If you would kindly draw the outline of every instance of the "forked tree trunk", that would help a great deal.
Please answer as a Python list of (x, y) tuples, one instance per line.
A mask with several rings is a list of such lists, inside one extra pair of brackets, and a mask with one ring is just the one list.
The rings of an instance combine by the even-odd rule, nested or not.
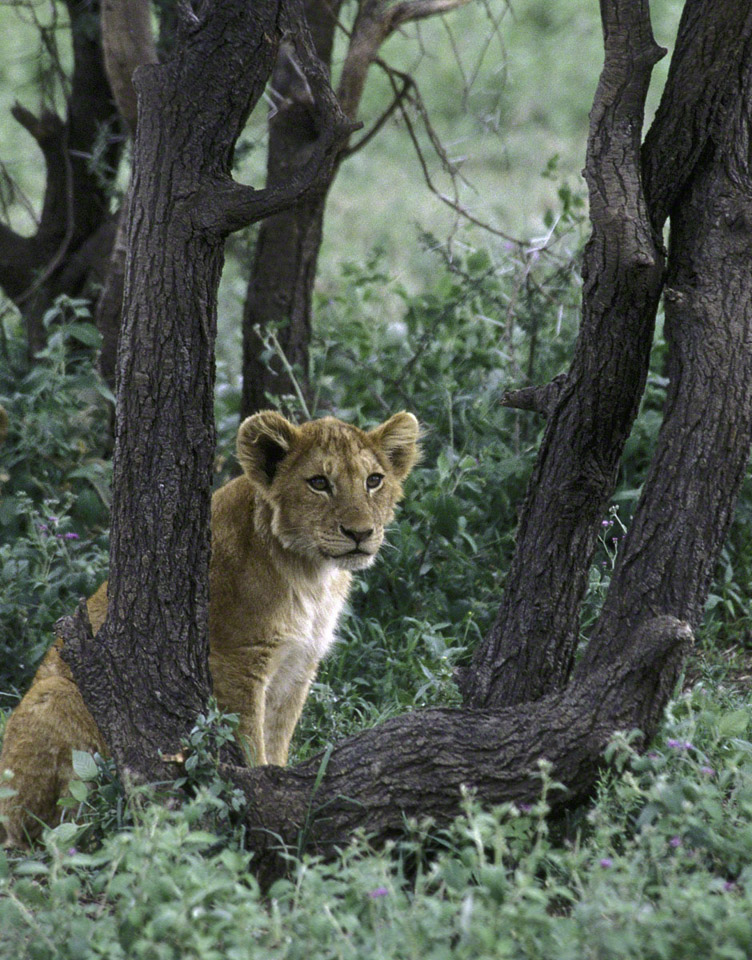
[[(640, 727), (643, 743), (654, 734), (692, 636), (686, 617), (696, 626), (737, 490), (752, 431), (749, 244), (752, 18), (735, 3), (688, 0), (668, 84), (641, 166), (639, 134), (649, 71), (659, 54), (650, 31), (647, 0), (602, 0), (606, 60), (593, 107), (587, 169), (594, 232), (586, 256), (582, 329), (565, 386), (537, 394), (550, 419), (526, 501), (506, 597), (498, 621), (465, 676), (466, 708), (411, 713), (347, 740), (296, 768), (225, 769), (249, 798), (246, 823), (256, 868), (266, 881), (280, 871), (279, 842), (329, 854), (363, 827), (377, 843), (401, 831), (405, 816), (430, 815), (440, 825), (460, 812), (464, 786), (488, 802), (532, 800), (539, 792), (538, 762), (545, 757), (566, 790), (549, 798), (554, 806), (584, 798), (595, 782), (604, 746), (615, 730)], [(96, 643), (87, 642), (85, 623), (69, 623), (69, 656), (84, 696), (123, 770), (143, 779), (167, 772), (154, 758), (158, 749), (172, 753), (206, 695), (207, 531), (211, 456), (211, 357), (221, 235), (249, 220), (263, 197), (229, 181), (230, 151), (244, 111), (233, 107), (219, 62), (235, 62), (259, 94), (280, 30), (279, 13), (251, 26), (243, 0), (223, 0), (205, 21), (183, 24), (178, 61), (143, 74), (141, 85), (146, 121), (138, 136), (130, 237), (113, 528), (111, 611)], [(613, 489), (618, 458), (642, 391), (662, 270), (658, 229), (669, 213), (672, 219), (667, 316), (672, 382), (656, 459), (598, 626), (570, 683), (579, 606), (603, 510)], [(211, 112), (220, 102), (230, 114)]]
[[(579, 613), (601, 521), (606, 514), (620, 458), (644, 387), (663, 262), (660, 235), (667, 216), (672, 215), (671, 274), (683, 260), (702, 268), (702, 284), (717, 287), (728, 270), (739, 275), (739, 265), (725, 262), (719, 245), (707, 248), (707, 228), (694, 210), (682, 227), (681, 219), (709, 186), (701, 156), (710, 142), (728, 183), (717, 180), (705, 199), (708, 223), (718, 215), (717, 191), (726, 189), (740, 201), (749, 184), (736, 151), (730, 150), (734, 137), (745, 137), (740, 121), (726, 114), (730, 103), (740, 111), (749, 106), (748, 92), (738, 79), (749, 64), (750, 13), (747, 7), (729, 0), (710, 9), (700, 0), (688, 0), (680, 27), (668, 85), (641, 160), (638, 151), (646, 65), (654, 58), (652, 39), (632, 21), (625, 46), (609, 59), (609, 46), (624, 35), (623, 18), (613, 16), (618, 4), (604, 4), (607, 57), (591, 116), (591, 136), (585, 173), (590, 187), (593, 236), (585, 252), (582, 326), (571, 367), (551, 415), (529, 487), (517, 537), (517, 548), (496, 625), (476, 653), (462, 687), (473, 706), (507, 705), (534, 699), (567, 683), (579, 634)], [(688, 620), (696, 627), (737, 494), (740, 467), (749, 445), (746, 409), (729, 411), (736, 448), (730, 478), (699, 495), (698, 461), (682, 443), (691, 428), (699, 440), (691, 452), (698, 453), (714, 426), (701, 438), (694, 427), (705, 395), (706, 413), (727, 402), (722, 392), (713, 398), (719, 383), (701, 372), (711, 357), (695, 352), (697, 367), (681, 376), (682, 403), (672, 399), (687, 360), (673, 359), (674, 377), (666, 410), (675, 434), (659, 468), (664, 489), (647, 487), (640, 512), (626, 545), (596, 638), (614, 636), (614, 610), (630, 611), (626, 633), (644, 617), (666, 612)], [(643, 562), (625, 591), (621, 565), (632, 565), (633, 542), (643, 518), (660, 529), (671, 512), (671, 537), (639, 547)], [(726, 324), (711, 313), (693, 322), (698, 349), (728, 339)], [(682, 349), (674, 329), (675, 298), (669, 292), (666, 307), (672, 354)], [(744, 350), (728, 345), (727, 369), (750, 362)], [(744, 295), (736, 303), (741, 334), (747, 319)], [(707, 252), (701, 265), (687, 245), (702, 242)], [(685, 544), (695, 558), (671, 565), (668, 555), (685, 553)], [(640, 3), (629, 15), (647, 23), (647, 3)], [(709, 476), (719, 471), (725, 480), (726, 466), (710, 461)], [(597, 638), (587, 654), (602, 662)], [(693, 511), (711, 509), (707, 522)], [(614, 650), (624, 643), (625, 632), (619, 631)], [(693, 602), (671, 603), (683, 593)], [(541, 388), (542, 401), (550, 402), (549, 390)], [(652, 603), (659, 592), (666, 602)]]
[[(216, 302), (226, 234), (287, 206), (315, 184), (316, 171), (325, 172), (335, 145), (350, 132), (300, 29), (300, 15), (293, 0), (251, 5), (244, 0), (218, 0), (199, 16), (183, 5), (176, 53), (167, 64), (142, 66), (135, 75), (139, 109), (129, 210), (128, 250), (119, 364), (108, 614), (95, 643), (83, 622), (65, 648), (82, 693), (127, 782), (162, 779), (170, 772), (160, 756), (174, 754), (208, 698), (210, 687), (207, 638), (210, 490), (215, 442), (213, 408)], [(234, 144), (269, 77), (281, 36), (287, 29), (294, 38), (312, 90), (329, 122), (307, 169), (289, 183), (262, 191), (236, 184), (230, 174)]]

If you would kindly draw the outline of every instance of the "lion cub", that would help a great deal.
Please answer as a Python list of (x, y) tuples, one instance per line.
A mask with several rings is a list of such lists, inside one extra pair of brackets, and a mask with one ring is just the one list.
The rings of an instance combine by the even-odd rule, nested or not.
[[(349, 591), (353, 571), (368, 567), (375, 559), (402, 492), (402, 483), (419, 457), (419, 425), (414, 415), (402, 411), (369, 432), (330, 417), (296, 426), (276, 412), (264, 411), (245, 420), (238, 431), (237, 456), (244, 473), (215, 492), (212, 502), (212, 554), (210, 572), (210, 666), (219, 707), (240, 715), (239, 732), (254, 763), (285, 764), (289, 744), (318, 665), (333, 643), (336, 624)], [(66, 792), (72, 775), (71, 749), (105, 752), (105, 745), (59, 652), (62, 643), (59, 639), (44, 658), (25, 697), (8, 720), (0, 760), (0, 771), (13, 770), (15, 795), (0, 801), (8, 842), (21, 845), (58, 819), (57, 799)], [(105, 583), (87, 602), (94, 632), (99, 629), (107, 612)]]

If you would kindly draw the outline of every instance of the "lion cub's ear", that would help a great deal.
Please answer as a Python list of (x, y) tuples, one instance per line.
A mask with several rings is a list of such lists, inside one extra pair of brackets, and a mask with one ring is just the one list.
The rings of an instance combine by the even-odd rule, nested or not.
[(244, 420), (239, 429), (237, 439), (237, 454), (238, 460), (246, 476), (256, 485), (266, 488), (272, 483), (278, 465), (291, 449), (298, 429), (280, 414), (274, 411), (262, 411)]
[(418, 442), (420, 435), (420, 427), (417, 419), (413, 414), (404, 411), (394, 415), (388, 420), (368, 433), (369, 437), (386, 453), (399, 480), (405, 479), (420, 458), (420, 448)]

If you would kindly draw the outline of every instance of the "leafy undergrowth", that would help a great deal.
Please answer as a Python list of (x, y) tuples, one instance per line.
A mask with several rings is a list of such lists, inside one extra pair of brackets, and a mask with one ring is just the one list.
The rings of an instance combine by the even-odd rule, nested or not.
[(426, 824), (411, 824), (406, 841), (377, 852), (361, 837), (329, 865), (305, 855), (291, 858), (289, 879), (280, 880), (263, 896), (251, 873), (252, 855), (240, 849), (237, 833), (220, 837), (207, 829), (228, 802), (209, 786), (179, 811), (156, 805), (134, 805), (130, 825), (106, 836), (100, 847), (85, 853), (78, 846), (82, 828), (68, 822), (46, 833), (44, 845), (32, 859), (0, 858), (0, 956), (11, 958), (163, 958), (167, 960), (244, 960), (248, 958), (483, 958), (613, 958), (643, 960), (696, 957), (746, 960), (752, 953), (752, 706), (732, 690), (710, 690), (700, 684), (671, 704), (663, 730), (645, 756), (632, 753), (627, 735), (616, 739), (611, 749), (612, 767), (599, 786), (595, 803), (564, 824), (547, 821), (546, 795), (557, 788), (543, 769), (541, 802), (524, 812), (509, 805), (487, 811), (468, 796), (465, 814), (446, 832)]
[[(67, 818), (29, 858), (0, 857), (0, 958), (54, 958), (379, 958), (745, 958), (752, 955), (749, 921), (752, 893), (752, 708), (744, 697), (749, 675), (752, 491), (747, 483), (709, 601), (706, 625), (685, 692), (672, 704), (660, 735), (644, 757), (635, 756), (621, 737), (593, 803), (558, 824), (547, 819), (545, 799), (530, 810), (484, 810), (468, 797), (466, 814), (446, 833), (429, 824), (412, 824), (403, 843), (377, 852), (361, 837), (332, 864), (319, 863), (302, 849), (290, 850), (290, 877), (262, 896), (252, 876), (252, 854), (243, 851), (241, 798), (219, 779), (208, 745), (219, 741), (200, 724), (190, 739), (202, 785), (195, 799), (183, 807), (127, 801), (109, 765), (80, 755)], [(357, 581), (338, 647), (319, 673), (296, 737), (295, 756), (301, 759), (392, 714), (428, 704), (459, 702), (451, 675), (483, 635), (495, 610), (513, 543), (517, 510), (537, 446), (540, 423), (499, 403), (504, 388), (548, 379), (563, 369), (575, 333), (579, 280), (567, 243), (578, 223), (577, 205), (564, 193), (561, 243), (555, 254), (479, 249), (438, 265), (432, 288), (417, 297), (391, 286), (403, 310), (398, 317), (380, 314), (387, 279), (376, 256), (365, 266), (347, 265), (340, 294), (320, 309), (314, 366), (317, 413), (333, 412), (368, 427), (403, 406), (416, 410), (426, 427), (424, 461), (411, 477), (400, 513), (378, 565)], [(49, 641), (52, 622), (95, 588), (106, 571), (107, 400), (91, 371), (96, 334), (81, 303), (67, 301), (57, 310), (49, 349), (33, 368), (23, 368), (23, 338), (6, 324), (5, 350), (12, 365), (0, 369), (0, 399), (12, 418), (0, 475), (0, 668), (10, 707)], [(665, 347), (659, 334), (642, 414), (624, 456), (619, 487), (604, 525), (583, 619), (583, 634), (598, 613), (658, 430), (665, 385), (660, 375)], [(220, 371), (217, 410), (220, 439), (217, 480), (227, 474), (237, 418), (237, 388)]]

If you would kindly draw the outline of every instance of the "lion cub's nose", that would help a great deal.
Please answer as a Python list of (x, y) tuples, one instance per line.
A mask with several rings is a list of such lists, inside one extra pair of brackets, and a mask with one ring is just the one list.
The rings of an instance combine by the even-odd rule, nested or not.
[(358, 545), (369, 538), (373, 533), (373, 528), (365, 530), (357, 530), (349, 529), (340, 524), (340, 530), (342, 534), (351, 539)]

